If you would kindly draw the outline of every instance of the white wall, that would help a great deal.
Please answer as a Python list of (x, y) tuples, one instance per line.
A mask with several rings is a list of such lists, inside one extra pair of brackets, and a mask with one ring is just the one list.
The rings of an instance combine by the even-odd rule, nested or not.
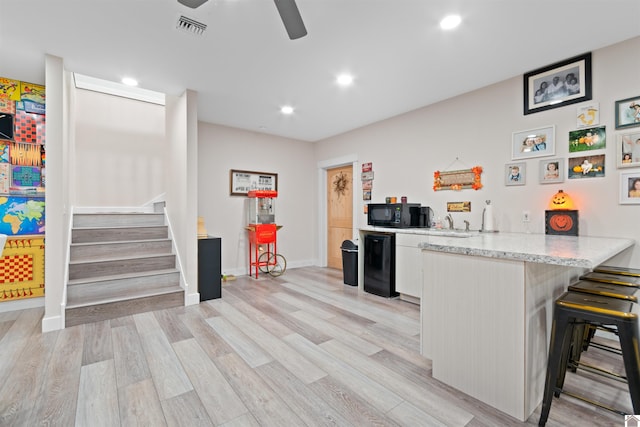
[(65, 187), (68, 177), (67, 169), (68, 165), (66, 157), (69, 147), (67, 140), (68, 130), (64, 115), (68, 110), (68, 103), (69, 80), (65, 74), (62, 58), (46, 55), (46, 86), (47, 108), (46, 141), (47, 162), (46, 167), (46, 190), (45, 219), (46, 223), (45, 236), (45, 284), (46, 288), (45, 309), (42, 325), (43, 332), (64, 328), (64, 314), (62, 310), (65, 274), (66, 269), (64, 263), (68, 242), (66, 231), (69, 220), (68, 201), (68, 193)]
[(164, 106), (134, 100), (87, 90), (77, 89), (76, 93), (75, 122), (76, 144), (75, 177), (75, 205), (82, 207), (120, 207), (141, 206), (164, 192), (166, 171), (169, 166), (165, 162), (167, 147), (165, 140), (165, 115)]
[(168, 169), (166, 173), (166, 210), (171, 227), (173, 238), (182, 272), (183, 283), (185, 290), (185, 305), (199, 303), (199, 295), (197, 291), (197, 185), (197, 99), (197, 93), (187, 90), (180, 96), (166, 96), (166, 132), (169, 148), (165, 154)]
[[(491, 86), (316, 143), (316, 160), (320, 161), (355, 152), (362, 162), (372, 162), (375, 175), (372, 197), (374, 202), (384, 202), (385, 196), (407, 196), (409, 201), (432, 206), (438, 216), (446, 215), (446, 202), (471, 201), (471, 213), (452, 213), (456, 224), (461, 226), (463, 218), (469, 220), (472, 228), (479, 229), (484, 201), (491, 198), (497, 218), (497, 227), (503, 231), (544, 233), (544, 211), (550, 198), (560, 189), (570, 194), (576, 202), (580, 217), (579, 230), (581, 235), (631, 237), (640, 242), (640, 233), (636, 227), (640, 205), (619, 205), (619, 171), (616, 167), (616, 131), (614, 127), (614, 101), (640, 95), (640, 81), (637, 76), (640, 65), (640, 37), (593, 52), (593, 101), (600, 104), (600, 125), (606, 125), (607, 142), (604, 178), (568, 180), (560, 184), (538, 184), (539, 158), (526, 160), (527, 173), (526, 186), (504, 186), (504, 165), (511, 161), (511, 132), (556, 125), (556, 157), (568, 158), (568, 132), (576, 129), (576, 107), (587, 103), (571, 105), (525, 116), (523, 110), (522, 76), (518, 76)], [(433, 171), (465, 169), (476, 165), (483, 166), (482, 182), (484, 186), (481, 190), (445, 191), (433, 192)], [(636, 247), (613, 260), (616, 264), (640, 267), (640, 247)], [(361, 200), (357, 210), (361, 225), (367, 224)], [(523, 210), (531, 211), (531, 223), (525, 224), (521, 220)]]
[(203, 216), (208, 234), (222, 238), (222, 264), (223, 274), (248, 274), (248, 249), (247, 234), (244, 228), (246, 224), (246, 197), (230, 196), (230, 170), (234, 169), (278, 173), (278, 197), (276, 201), (276, 223), (284, 226), (277, 234), (278, 252), (286, 256), (289, 267), (315, 264), (317, 210), (316, 205), (316, 164), (311, 143), (298, 141), (200, 122), (198, 136), (198, 215)]

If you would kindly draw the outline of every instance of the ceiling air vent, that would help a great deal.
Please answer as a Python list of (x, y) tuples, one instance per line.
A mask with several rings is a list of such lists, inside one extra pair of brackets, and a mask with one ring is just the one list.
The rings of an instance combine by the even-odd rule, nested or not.
[(196, 35), (202, 35), (206, 29), (207, 25), (186, 17), (181, 15), (178, 21), (176, 28), (183, 31)]

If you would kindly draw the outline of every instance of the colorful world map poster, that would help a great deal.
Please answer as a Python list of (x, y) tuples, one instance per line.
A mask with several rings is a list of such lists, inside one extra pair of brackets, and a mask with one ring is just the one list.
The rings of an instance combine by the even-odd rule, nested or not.
[(0, 196), (0, 234), (5, 234), (9, 236), (43, 234), (45, 233), (45, 203), (44, 198), (16, 197), (8, 197)]

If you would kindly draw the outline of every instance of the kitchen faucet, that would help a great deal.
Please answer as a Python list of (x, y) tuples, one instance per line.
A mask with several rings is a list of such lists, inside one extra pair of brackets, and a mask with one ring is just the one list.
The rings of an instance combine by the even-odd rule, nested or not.
[(454, 228), (454, 222), (452, 217), (451, 214), (447, 214), (445, 217), (445, 220), (447, 220), (449, 224), (449, 229), (453, 230)]

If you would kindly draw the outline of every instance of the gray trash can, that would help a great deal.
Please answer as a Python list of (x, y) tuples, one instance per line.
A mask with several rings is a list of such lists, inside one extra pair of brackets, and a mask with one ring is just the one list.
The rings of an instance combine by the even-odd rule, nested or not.
[(358, 286), (358, 245), (351, 240), (344, 240), (341, 246), (343, 265), (343, 279), (345, 285)]

